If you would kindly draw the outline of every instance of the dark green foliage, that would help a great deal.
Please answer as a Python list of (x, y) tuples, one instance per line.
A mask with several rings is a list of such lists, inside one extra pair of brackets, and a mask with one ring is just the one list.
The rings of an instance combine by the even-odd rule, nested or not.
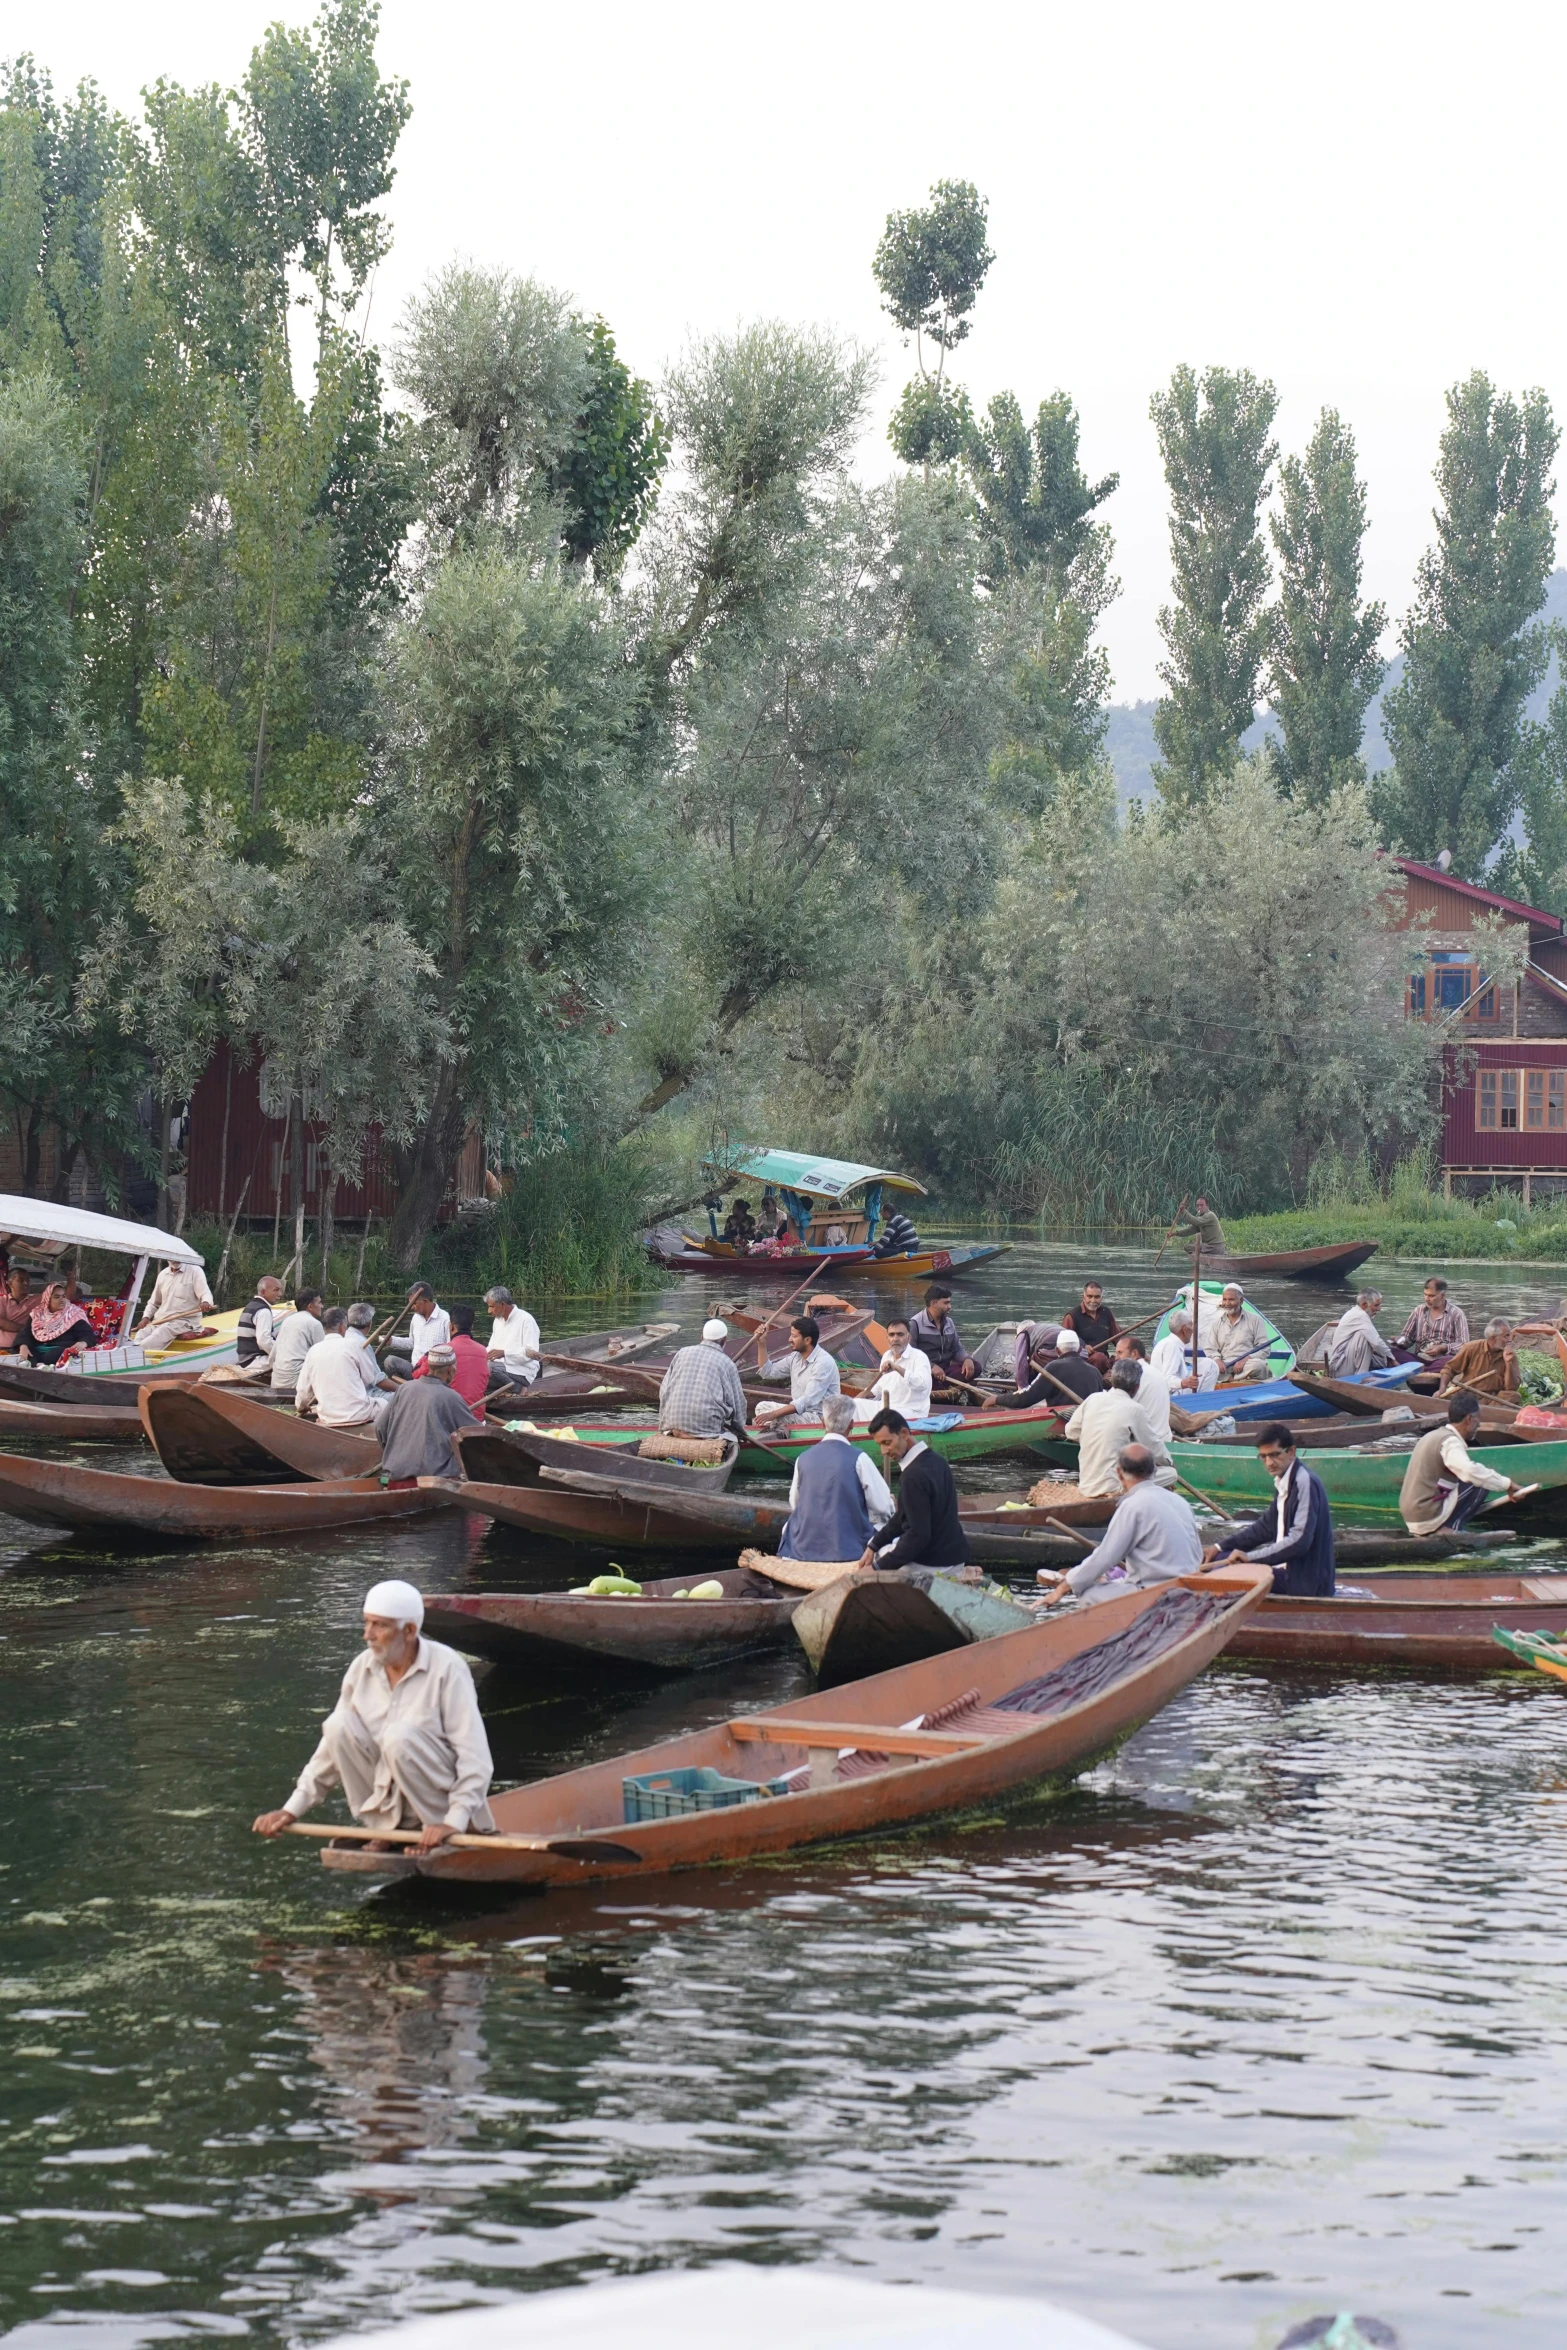
[(548, 469), (547, 481), (564, 508), (563, 543), (572, 561), (592, 560), (601, 578), (616, 574), (652, 510), (670, 447), (669, 427), (655, 409), (651, 388), (629, 370), (617, 355), (613, 334), (601, 317), (587, 324), (588, 382), (581, 410), (567, 447)]
[(1518, 765), (1524, 704), (1546, 671), (1550, 650), (1548, 630), (1527, 624), (1542, 606), (1553, 557), (1552, 470), (1560, 438), (1549, 403), (1539, 390), (1515, 402), (1478, 371), (1450, 392), (1436, 475), (1440, 496), (1436, 543), (1421, 560), (1415, 602), (1402, 630), (1405, 674), (1384, 705), (1384, 724), (1395, 766), (1376, 781), (1377, 808), (1391, 840), (1411, 855), (1429, 858), (1448, 848), (1460, 873), (1478, 880), (1502, 842), (1524, 787)]
[(890, 214), (872, 266), (887, 311), (905, 333), (934, 342), (945, 355), (970, 333), (969, 315), (994, 257), (987, 243), (987, 205), (971, 182), (942, 180), (933, 186), (926, 207)]
[(516, 1295), (631, 1291), (662, 1285), (640, 1241), (649, 1183), (647, 1162), (635, 1146), (585, 1138), (507, 1170), (503, 1196), (493, 1207), (436, 1230), (422, 1262), (446, 1288), (465, 1287), (477, 1295), (493, 1283), (510, 1287)]
[(1171, 497), (1171, 547), (1176, 601), (1158, 615), (1168, 655), (1158, 672), (1168, 691), (1155, 712), (1155, 730), (1163, 756), (1155, 776), (1167, 802), (1183, 808), (1203, 799), (1232, 766), (1255, 715), (1259, 678), (1269, 645), (1272, 623), (1264, 607), (1270, 572), (1259, 516), (1277, 446), (1269, 437), (1278, 402), (1274, 387), (1247, 372), (1210, 368), (1200, 377), (1183, 365), (1150, 404)]
[(925, 467), (949, 463), (963, 453), (973, 429), (967, 395), (934, 379), (919, 375), (906, 386), (890, 422), (888, 436), (898, 456), (907, 464)]
[(963, 453), (989, 543), (985, 578), (994, 587), (1006, 574), (1023, 574), (1035, 564), (1049, 562), (1064, 570), (1087, 546), (1094, 526), (1092, 516), (1120, 484), (1116, 473), (1090, 485), (1079, 464), (1079, 417), (1069, 396), (1060, 391), (1040, 405), (1033, 427), (1026, 426), (1018, 400), (1008, 392), (993, 398), (984, 419), (975, 422)]
[(1292, 796), (1319, 803), (1344, 782), (1366, 780), (1360, 750), (1365, 713), (1381, 681), (1385, 665), (1378, 650), (1386, 607), (1360, 604), (1362, 546), (1366, 525), (1366, 488), (1357, 476), (1354, 438), (1333, 410), (1324, 410), (1303, 459), (1287, 456), (1280, 469), (1280, 509), (1269, 525), (1279, 561), (1280, 584), (1269, 685), (1269, 703), (1279, 719), (1283, 738), (1274, 760), (1281, 787)]

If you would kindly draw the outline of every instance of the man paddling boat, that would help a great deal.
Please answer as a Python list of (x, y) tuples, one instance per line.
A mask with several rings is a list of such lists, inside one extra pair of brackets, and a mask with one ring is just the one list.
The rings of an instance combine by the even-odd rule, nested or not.
[(1519, 1398), (1519, 1368), (1512, 1327), (1504, 1317), (1495, 1317), (1488, 1321), (1482, 1338), (1463, 1346), (1446, 1366), (1438, 1388), (1439, 1397), (1462, 1392), (1514, 1402)]
[(1521, 1488), (1488, 1465), (1474, 1460), (1469, 1450), (1481, 1427), (1481, 1409), (1478, 1397), (1468, 1391), (1453, 1396), (1448, 1404), (1448, 1426), (1429, 1431), (1415, 1446), (1404, 1475), (1399, 1500), (1400, 1512), (1411, 1535), (1424, 1538), (1442, 1529), (1458, 1530), (1499, 1493), (1515, 1497)]
[(1181, 1495), (1155, 1482), (1158, 1465), (1150, 1448), (1134, 1443), (1121, 1449), (1116, 1465), (1121, 1498), (1097, 1547), (1077, 1566), (1063, 1573), (1040, 1568), (1037, 1579), (1045, 1590), (1037, 1606), (1044, 1609), (1072, 1598), (1089, 1596), (1096, 1602), (1120, 1596), (1125, 1590), (1147, 1588), (1200, 1570), (1203, 1554), (1195, 1513)]
[(423, 1831), (413, 1851), (430, 1853), (455, 1833), (494, 1833), (495, 1823), (487, 1801), (494, 1767), (468, 1664), (455, 1651), (421, 1636), (425, 1608), (419, 1591), (402, 1580), (386, 1580), (371, 1588), (364, 1602), (364, 1647), (343, 1678), (336, 1707), (323, 1724), (321, 1741), (284, 1806), (257, 1816), (252, 1831), (273, 1838), (304, 1817), (332, 1787), (340, 1784), (355, 1820), (379, 1833), (368, 1849), (390, 1850), (390, 1831), (418, 1827)]

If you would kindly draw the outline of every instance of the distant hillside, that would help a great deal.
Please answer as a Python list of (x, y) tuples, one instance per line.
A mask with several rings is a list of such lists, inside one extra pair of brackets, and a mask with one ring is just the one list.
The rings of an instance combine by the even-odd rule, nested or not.
[[(1110, 706), (1105, 747), (1115, 773), (1118, 797), (1123, 807), (1133, 799), (1151, 800), (1157, 794), (1150, 767), (1158, 752), (1153, 730), (1154, 701), (1150, 700)], [(1382, 726), (1382, 698), (1402, 678), (1403, 657), (1396, 654), (1390, 663), (1381, 689), (1369, 708), (1361, 746), (1369, 770), (1374, 773), (1392, 763)], [(1559, 569), (1550, 578), (1542, 618), (1567, 622), (1567, 568)], [(1559, 683), (1558, 665), (1554, 655), (1545, 679), (1527, 706), (1529, 717), (1543, 721), (1550, 698)], [(1255, 749), (1278, 729), (1270, 713), (1263, 714), (1243, 739), (1245, 749)]]

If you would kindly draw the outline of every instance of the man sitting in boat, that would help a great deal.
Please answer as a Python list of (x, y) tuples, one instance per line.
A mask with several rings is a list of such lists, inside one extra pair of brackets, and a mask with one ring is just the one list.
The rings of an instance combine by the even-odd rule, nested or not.
[(40, 1366), (54, 1366), (69, 1355), (96, 1342), (91, 1320), (84, 1308), (70, 1299), (64, 1279), (49, 1280), (39, 1297), (31, 1301), (27, 1331), (17, 1351), (20, 1358)]
[(1221, 1382), (1229, 1384), (1266, 1377), (1268, 1369), (1268, 1353), (1274, 1335), (1264, 1318), (1246, 1304), (1243, 1288), (1239, 1282), (1227, 1282), (1222, 1292), (1218, 1312), (1212, 1317), (1205, 1341), (1219, 1363)]
[(895, 1513), (891, 1491), (864, 1449), (851, 1444), (847, 1436), (854, 1419), (854, 1400), (841, 1394), (825, 1397), (820, 1410), (825, 1436), (802, 1452), (794, 1467), (790, 1490), (790, 1513), (779, 1544), (779, 1556), (816, 1561), (858, 1560)]
[(873, 1247), (873, 1254), (876, 1260), (916, 1252), (919, 1246), (919, 1236), (913, 1221), (902, 1211), (894, 1210), (883, 1219)]
[(1201, 1570), (1202, 1548), (1195, 1514), (1181, 1495), (1156, 1483), (1157, 1462), (1150, 1448), (1131, 1443), (1117, 1453), (1116, 1470), (1120, 1498), (1100, 1543), (1077, 1566), (1062, 1573), (1041, 1568), (1036, 1579), (1045, 1588), (1040, 1607), (1091, 1594), (1095, 1603), (1123, 1595), (1126, 1590), (1147, 1588)]
[(1139, 1371), (1136, 1398), (1159, 1441), (1167, 1447), (1172, 1437), (1170, 1410), (1172, 1397), (1170, 1387), (1148, 1358), (1148, 1351), (1141, 1337), (1135, 1334), (1124, 1334), (1116, 1340), (1115, 1360), (1135, 1363)]
[(791, 1401), (788, 1407), (764, 1401), (755, 1408), (758, 1423), (786, 1418), (787, 1425), (812, 1425), (820, 1423), (822, 1405), (828, 1396), (840, 1393), (839, 1367), (834, 1357), (819, 1345), (820, 1328), (813, 1315), (795, 1317), (789, 1331)]
[(152, 1352), (167, 1348), (176, 1338), (198, 1335), (203, 1327), (204, 1314), (213, 1310), (213, 1298), (204, 1273), (200, 1265), (165, 1263), (158, 1274), (144, 1320), (134, 1335), (135, 1343)]
[(1463, 1390), (1479, 1396), (1490, 1396), (1516, 1402), (1519, 1395), (1519, 1369), (1511, 1325), (1501, 1316), (1488, 1321), (1483, 1337), (1464, 1346), (1445, 1368), (1437, 1393), (1444, 1396)]
[(280, 1321), (275, 1336), (269, 1385), (275, 1393), (294, 1395), (306, 1355), (324, 1337), (322, 1294), (316, 1289), (307, 1287), (295, 1291), (294, 1311)]
[(949, 1568), (966, 1566), (969, 1549), (959, 1513), (957, 1492), (950, 1465), (911, 1430), (901, 1413), (886, 1409), (869, 1424), (889, 1469), (896, 1463), (900, 1472), (896, 1509), (868, 1544), (857, 1562), (860, 1568), (890, 1571), (913, 1566)]
[(380, 1833), (367, 1849), (390, 1849), (389, 1832), (420, 1827), (417, 1852), (431, 1852), (455, 1833), (493, 1833), (495, 1824), (487, 1800), (494, 1767), (468, 1664), (454, 1650), (422, 1637), (423, 1600), (413, 1585), (393, 1579), (373, 1586), (364, 1600), (364, 1647), (344, 1676), (336, 1706), (323, 1725), (321, 1741), (283, 1807), (257, 1817), (253, 1831), (269, 1838), (285, 1832), (339, 1783), (355, 1820)]
[(406, 1304), (411, 1311), (408, 1335), (391, 1337), (382, 1358), (382, 1368), (391, 1376), (402, 1379), (417, 1375), (430, 1349), (435, 1346), (450, 1346), (453, 1323), (447, 1310), (440, 1306), (430, 1285), (421, 1279), (408, 1290)]
[(277, 1310), (284, 1293), (283, 1282), (275, 1275), (265, 1274), (258, 1279), (255, 1292), (240, 1312), (236, 1332), (236, 1362), (256, 1378), (269, 1380), (277, 1332), (284, 1318)]
[(1154, 1456), (1158, 1483), (1173, 1486), (1176, 1477), (1167, 1447), (1158, 1439), (1136, 1396), (1141, 1376), (1141, 1365), (1123, 1360), (1112, 1363), (1107, 1389), (1084, 1400), (1068, 1419), (1064, 1433), (1068, 1441), (1076, 1441), (1079, 1451), (1077, 1482), (1083, 1495), (1117, 1497), (1122, 1491), (1118, 1469), (1119, 1456), (1128, 1444), (1146, 1447)]
[(704, 1322), (701, 1343), (677, 1349), (661, 1384), (659, 1396), (659, 1430), (666, 1435), (709, 1438), (731, 1431), (742, 1438), (747, 1432), (747, 1402), (738, 1369), (724, 1349), (729, 1327), (716, 1317)]
[(1341, 1317), (1328, 1343), (1327, 1368), (1332, 1378), (1359, 1379), (1372, 1368), (1390, 1366), (1394, 1358), (1390, 1349), (1375, 1325), (1375, 1318), (1383, 1302), (1380, 1292), (1368, 1290), (1359, 1293), (1355, 1306)]
[(9, 1265), (5, 1277), (4, 1290), (0, 1294), (0, 1354), (13, 1352), (21, 1343), (30, 1326), (32, 1304), (29, 1274), (20, 1265)]
[(492, 1329), (486, 1348), (491, 1360), (491, 1386), (501, 1386), (520, 1382), (530, 1384), (541, 1375), (540, 1329), (536, 1319), (513, 1299), (511, 1291), (501, 1285), (487, 1291), (483, 1302), (492, 1315)]
[(1042, 1405), (1078, 1402), (1103, 1392), (1104, 1382), (1094, 1364), (1083, 1351), (1077, 1333), (1063, 1328), (1058, 1332), (1053, 1350), (1041, 1351), (1031, 1359), (1038, 1365), (1035, 1376), (1026, 1387), (988, 1399), (993, 1408), (1014, 1411), (1030, 1410)]
[(1413, 1448), (1402, 1482), (1398, 1506), (1410, 1534), (1422, 1538), (1443, 1529), (1458, 1530), (1499, 1493), (1515, 1497), (1521, 1488), (1487, 1464), (1474, 1460), (1469, 1449), (1481, 1430), (1481, 1409), (1478, 1397), (1468, 1392), (1454, 1394), (1448, 1403), (1447, 1426), (1429, 1431)]
[(1424, 1283), (1422, 1304), (1411, 1313), (1395, 1344), (1427, 1364), (1443, 1362), (1469, 1343), (1468, 1319), (1461, 1308), (1449, 1302), (1448, 1283), (1440, 1277), (1431, 1276)]
[(1179, 1210), (1172, 1226), (1172, 1236), (1182, 1236), (1200, 1240), (1204, 1251), (1210, 1254), (1225, 1254), (1225, 1239), (1219, 1219), (1204, 1197), (1198, 1196), (1191, 1211)]
[(314, 1416), (323, 1427), (375, 1427), (389, 1407), (392, 1391), (367, 1344), (367, 1334), (374, 1322), (373, 1307), (358, 1302), (346, 1310), (330, 1307), (323, 1315), (323, 1339), (306, 1355), (295, 1389), (296, 1410), (303, 1416)]
[(1113, 1343), (1120, 1329), (1114, 1312), (1105, 1304), (1102, 1284), (1091, 1279), (1082, 1287), (1079, 1303), (1063, 1315), (1062, 1330), (1074, 1333), (1094, 1366), (1102, 1374), (1108, 1371)]
[(1336, 1589), (1334, 1537), (1328, 1496), (1322, 1480), (1297, 1455), (1294, 1435), (1285, 1423), (1269, 1422), (1260, 1429), (1255, 1440), (1260, 1463), (1275, 1484), (1275, 1503), (1236, 1531), (1227, 1545), (1212, 1545), (1203, 1552), (1205, 1561), (1230, 1564), (1267, 1564), (1272, 1567), (1274, 1593), (1286, 1596), (1331, 1596)]
[(927, 1418), (931, 1410), (933, 1372), (929, 1356), (912, 1343), (908, 1320), (894, 1316), (887, 1324), (889, 1344), (881, 1356), (878, 1374), (867, 1393), (854, 1401), (855, 1418), (869, 1421), (880, 1409), (894, 1409), (911, 1421)]
[(933, 1384), (937, 1392), (949, 1386), (950, 1380), (973, 1381), (978, 1366), (966, 1353), (950, 1308), (952, 1292), (944, 1283), (933, 1283), (926, 1291), (924, 1308), (916, 1313), (910, 1325), (911, 1340), (930, 1358), (935, 1376)]
[[(451, 1308), (452, 1333), (450, 1344), (454, 1365), (451, 1382), (454, 1392), (477, 1410), (489, 1386), (490, 1362), (486, 1350), (473, 1338), (474, 1310), (470, 1305)], [(428, 1353), (414, 1376), (426, 1376), (429, 1359)]]
[(1171, 1388), (1172, 1394), (1212, 1388), (1217, 1383), (1219, 1368), (1217, 1361), (1202, 1346), (1198, 1349), (1194, 1374), (1192, 1353), (1193, 1319), (1189, 1310), (1183, 1307), (1170, 1314), (1167, 1335), (1156, 1342), (1149, 1359), (1152, 1366)]
[(456, 1480), (463, 1474), (453, 1441), (454, 1431), (474, 1424), (478, 1416), (452, 1388), (455, 1356), (450, 1346), (431, 1347), (421, 1361), (421, 1376), (399, 1383), (380, 1422), (383, 1473), (390, 1485), (412, 1485), (420, 1476)]

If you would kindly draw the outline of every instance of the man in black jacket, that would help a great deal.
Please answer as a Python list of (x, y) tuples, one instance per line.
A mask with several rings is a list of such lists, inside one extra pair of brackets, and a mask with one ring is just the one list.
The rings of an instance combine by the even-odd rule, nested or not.
[(900, 1472), (895, 1513), (873, 1538), (857, 1564), (863, 1569), (895, 1570), (906, 1566), (951, 1567), (967, 1564), (967, 1543), (960, 1517), (955, 1483), (948, 1463), (915, 1435), (901, 1413), (886, 1408), (869, 1423), (869, 1432), (876, 1439), (888, 1469), (897, 1464)]
[(1276, 1501), (1255, 1519), (1237, 1529), (1226, 1547), (1215, 1545), (1204, 1550), (1204, 1564), (1217, 1561), (1224, 1548), (1224, 1563), (1270, 1564), (1275, 1594), (1287, 1596), (1329, 1596), (1335, 1592), (1335, 1547), (1329, 1500), (1322, 1480), (1297, 1457), (1294, 1435), (1285, 1423), (1267, 1423), (1255, 1439), (1261, 1465), (1274, 1482)]

